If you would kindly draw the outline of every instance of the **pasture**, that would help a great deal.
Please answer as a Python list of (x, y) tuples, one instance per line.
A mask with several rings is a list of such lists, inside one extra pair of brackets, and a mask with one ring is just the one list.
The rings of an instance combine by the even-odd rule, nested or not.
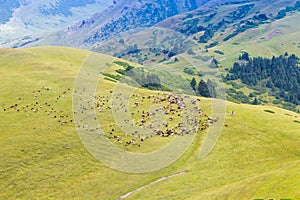
[[(0, 90), (1, 94), (0, 105), (0, 182), (0, 199), (117, 199), (127, 193), (164, 177), (188, 170), (185, 174), (158, 182), (131, 195), (126, 199), (223, 199), (288, 198), (295, 199), (300, 196), (299, 188), (300, 182), (299, 148), (300, 140), (299, 123), (293, 122), (300, 119), (300, 115), (286, 110), (270, 106), (253, 106), (226, 102), (225, 123), (220, 137), (215, 147), (207, 157), (200, 159), (198, 154), (208, 129), (201, 130), (203, 123), (208, 123), (211, 112), (211, 99), (195, 97), (199, 118), (200, 129), (196, 131), (193, 143), (178, 160), (167, 167), (155, 172), (138, 174), (121, 172), (105, 166), (92, 156), (83, 145), (77, 132), (72, 109), (72, 101), (74, 82), (78, 70), (90, 52), (81, 50), (59, 47), (40, 47), (25, 49), (0, 49)], [(95, 95), (93, 107), (97, 112), (97, 119), (111, 142), (126, 150), (139, 153), (153, 151), (165, 145), (177, 134), (181, 134), (179, 126), (181, 110), (177, 99), (184, 98), (179, 95), (141, 89), (135, 89), (129, 100), (127, 113), (131, 115), (131, 122), (142, 128), (155, 124), (150, 119), (151, 109), (160, 109), (156, 104), (162, 104), (168, 126), (150, 138), (145, 138), (141, 135), (126, 135), (115, 124), (113, 110), (117, 108), (113, 103), (126, 104), (111, 97), (124, 96), (126, 92), (119, 94), (114, 92), (117, 83), (105, 79), (99, 74), (100, 81)], [(98, 54), (105, 60), (107, 56)], [(264, 112), (271, 109), (274, 113)], [(135, 137), (135, 142), (128, 143)], [(168, 130), (173, 130), (168, 136)]]

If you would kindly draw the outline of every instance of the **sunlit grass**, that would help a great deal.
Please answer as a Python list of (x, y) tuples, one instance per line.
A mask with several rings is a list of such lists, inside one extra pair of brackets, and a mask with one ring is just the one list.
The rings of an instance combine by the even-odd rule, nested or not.
[[(299, 197), (299, 157), (300, 153), (299, 144), (299, 123), (293, 122), (300, 119), (299, 114), (269, 106), (254, 106), (239, 104), (227, 103), (226, 122), (220, 138), (212, 152), (205, 159), (199, 159), (199, 152), (206, 132), (198, 132), (192, 145), (180, 159), (166, 168), (159, 171), (145, 174), (131, 174), (115, 171), (103, 165), (87, 152), (77, 134), (75, 125), (70, 122), (63, 124), (53, 117), (54, 113), (48, 115), (49, 107), (44, 105), (38, 112), (28, 111), (18, 111), (14, 108), (4, 111), (3, 109), (15, 104), (22, 108), (27, 105), (34, 107), (33, 103), (49, 103), (58, 112), (68, 115), (68, 119), (72, 119), (72, 88), (77, 71), (89, 52), (67, 48), (49, 47), (18, 50), (1, 50), (0, 59), (0, 90), (1, 94), (0, 105), (0, 181), (0, 199), (116, 199), (125, 193), (149, 183), (161, 177), (185, 170), (191, 170), (187, 174), (164, 181), (143, 190), (129, 197), (128, 199), (217, 199), (290, 198), (294, 199)], [(146, 152), (168, 143), (171, 137), (163, 138), (157, 136), (145, 141), (140, 148), (128, 146), (128, 150)], [(105, 111), (104, 116), (99, 113), (98, 119), (108, 133), (110, 127), (106, 126), (114, 123), (112, 115)], [(98, 90), (99, 94), (108, 94), (116, 84), (109, 81), (101, 81)], [(201, 98), (199, 105), (204, 112), (210, 115), (210, 99)], [(139, 89), (135, 93), (146, 95), (158, 93)], [(141, 109), (148, 109), (151, 104), (145, 103)], [(39, 89), (43, 95), (35, 96)], [(275, 114), (264, 112), (271, 109)], [(130, 105), (137, 100), (131, 99)], [(51, 88), (46, 91), (43, 87)], [(233, 110), (235, 115), (230, 115)], [(116, 128), (116, 132), (121, 131)]]

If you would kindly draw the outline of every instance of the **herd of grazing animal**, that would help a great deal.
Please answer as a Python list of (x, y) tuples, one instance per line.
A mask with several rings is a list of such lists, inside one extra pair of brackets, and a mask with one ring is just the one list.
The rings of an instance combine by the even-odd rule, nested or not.
[[(111, 124), (106, 130), (106, 134), (107, 138), (112, 140), (116, 143), (124, 144), (125, 146), (134, 145), (140, 147), (146, 140), (155, 136), (166, 137), (177, 135), (182, 136), (186, 134), (195, 134), (200, 130), (204, 130), (217, 121), (217, 119), (210, 118), (197, 106), (200, 101), (198, 98), (192, 98), (186, 95), (177, 95), (172, 93), (154, 92), (151, 94), (135, 93), (130, 96), (130, 98), (126, 97), (121, 93), (116, 93), (113, 100), (110, 98), (113, 91), (109, 91), (108, 94), (96, 96), (95, 107), (98, 112), (99, 120), (103, 117), (109, 116), (107, 112), (117, 115), (121, 113), (127, 114), (128, 118), (122, 118), (122, 123), (117, 123), (114, 118), (110, 119), (115, 123)], [(157, 112), (163, 113), (165, 120), (162, 120), (160, 116), (156, 117), (155, 116)], [(126, 129), (130, 131), (122, 131), (124, 127), (134, 127), (136, 128)], [(186, 102), (188, 101), (192, 106), (191, 108), (187, 108)], [(152, 111), (149, 107), (157, 105)], [(197, 113), (194, 117), (189, 113)]]
[[(101, 121), (101, 117), (110, 117), (112, 112), (118, 113), (122, 112), (127, 113), (129, 117), (123, 120), (124, 126), (133, 126), (138, 128), (133, 128), (131, 132), (122, 131), (122, 127), (112, 119), (112, 124), (106, 125), (104, 136), (116, 143), (123, 144), (126, 146), (133, 145), (140, 147), (146, 140), (155, 136), (166, 137), (177, 135), (182, 136), (186, 134), (195, 134), (200, 130), (204, 130), (217, 121), (217, 119), (209, 118), (197, 105), (200, 100), (186, 95), (177, 95), (172, 93), (154, 92), (148, 95), (136, 93), (132, 94), (129, 98), (122, 98), (122, 94), (118, 93), (112, 102), (113, 91), (109, 91), (107, 94), (97, 95), (88, 100), (87, 104), (80, 104), (79, 110), (73, 111), (75, 115), (79, 113), (83, 115), (87, 114), (90, 110), (96, 110), (99, 117), (97, 120), (96, 116), (93, 120), (98, 122), (100, 118), (100, 125), (93, 127), (82, 122), (78, 122), (78, 126), (91, 132), (99, 132)], [(43, 113), (53, 120), (62, 125), (74, 122), (73, 116), (63, 109), (59, 109), (57, 105), (59, 101), (69, 95), (68, 98), (70, 98), (71, 89), (69, 88), (58, 94), (50, 88), (44, 87), (40, 89), (32, 91), (32, 99), (24, 99), (24, 97), (20, 97), (13, 103), (2, 110), (5, 112), (22, 112), (28, 117), (38, 113)], [(163, 114), (164, 121), (160, 115), (156, 116), (158, 112)], [(149, 107), (157, 105), (152, 111)], [(187, 107), (187, 101), (193, 107)], [(197, 113), (193, 116), (191, 113)], [(77, 90), (73, 92), (79, 93)]]
[(24, 113), (26, 117), (29, 117), (42, 113), (62, 125), (64, 124), (73, 123), (73, 119), (71, 114), (69, 114), (65, 111), (63, 109), (59, 109), (57, 105), (62, 98), (71, 93), (71, 89), (69, 88), (65, 90), (60, 94), (55, 94), (55, 92), (51, 89), (47, 87), (43, 87), (32, 91), (31, 94), (32, 98), (18, 97), (16, 101), (10, 105), (2, 109), (5, 112), (13, 112)]

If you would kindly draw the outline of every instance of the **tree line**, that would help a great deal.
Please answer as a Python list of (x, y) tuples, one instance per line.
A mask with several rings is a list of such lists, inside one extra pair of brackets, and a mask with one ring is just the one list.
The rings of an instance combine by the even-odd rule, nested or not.
[(282, 99), (287, 102), (293, 103), (295, 105), (300, 105), (300, 76), (299, 59), (295, 54), (290, 55), (286, 53), (277, 57), (268, 58), (258, 57), (250, 58), (248, 53), (244, 53), (239, 59), (244, 61), (235, 62), (233, 66), (229, 71), (230, 73), (226, 75), (226, 80), (235, 80), (239, 79), (245, 84), (249, 86), (254, 89), (264, 88), (268, 88), (271, 94), (275, 96), (277, 100), (278, 99)]
[(217, 97), (216, 86), (216, 84), (209, 79), (205, 82), (204, 80), (200, 80), (198, 84), (197, 83), (196, 79), (193, 77), (190, 83), (191, 86), (196, 93), (204, 97), (209, 97), (213, 98)]

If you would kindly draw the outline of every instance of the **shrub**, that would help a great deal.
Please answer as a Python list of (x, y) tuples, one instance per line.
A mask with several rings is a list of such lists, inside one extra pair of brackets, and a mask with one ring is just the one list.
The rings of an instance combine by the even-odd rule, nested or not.
[(192, 75), (194, 74), (194, 71), (193, 70), (189, 68), (186, 68), (183, 70), (185, 74), (186, 73)]
[(271, 110), (263, 110), (266, 112), (274, 114), (275, 112)]
[(117, 83), (116, 82), (118, 81), (105, 77), (104, 80), (108, 80), (109, 81)]
[(223, 54), (225, 53), (220, 50), (215, 50), (214, 52), (221, 55), (225, 55)]
[(103, 75), (112, 79), (119, 80), (121, 79), (121, 76), (119, 75), (115, 75), (107, 73), (103, 73)]

